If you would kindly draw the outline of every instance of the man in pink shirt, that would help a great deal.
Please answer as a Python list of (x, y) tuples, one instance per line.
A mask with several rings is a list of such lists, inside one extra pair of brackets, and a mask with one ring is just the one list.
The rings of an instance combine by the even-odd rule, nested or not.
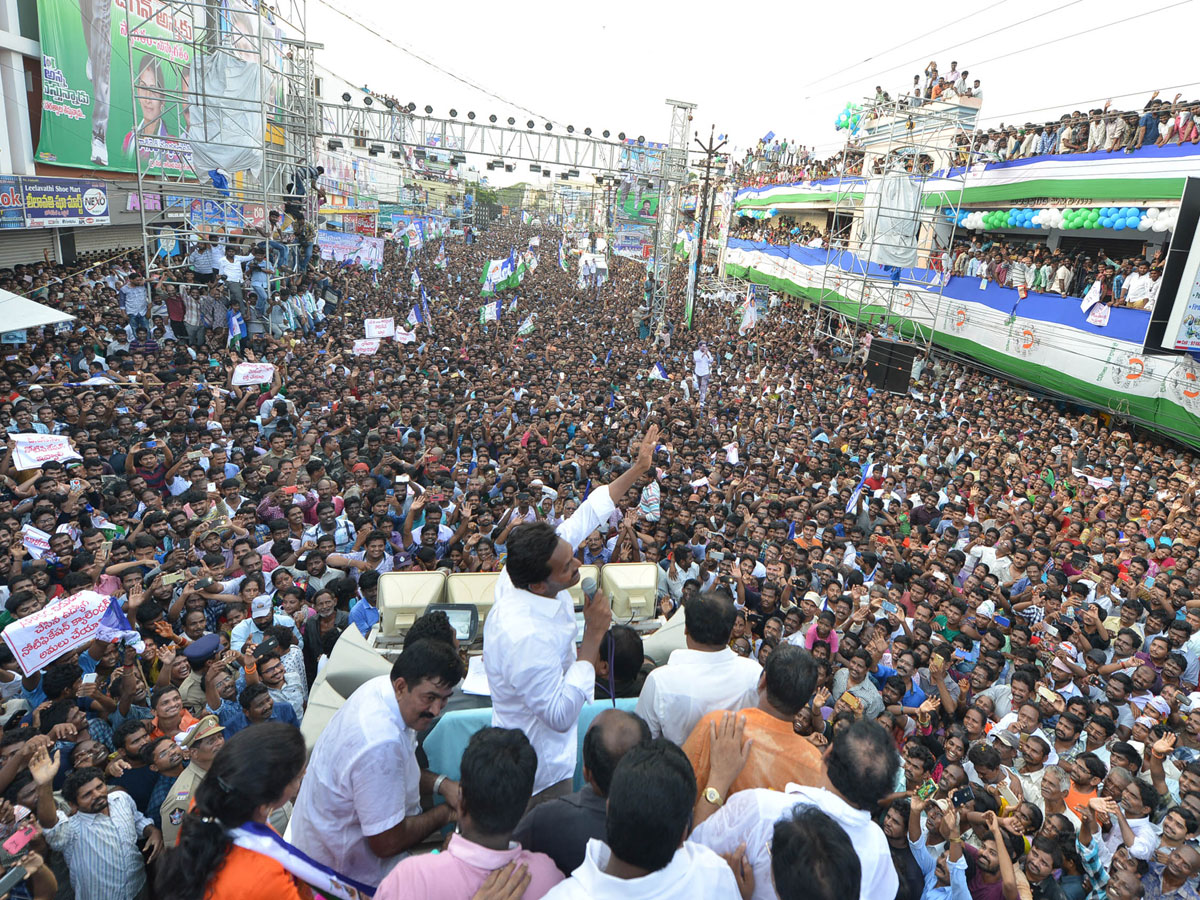
[(397, 864), (380, 884), (374, 900), (469, 900), (492, 872), (512, 863), (525, 867), (529, 881), (524, 900), (537, 900), (563, 879), (553, 860), (545, 854), (528, 852), (510, 839), (531, 798), (538, 758), (527, 737), (520, 730), (488, 727), (473, 734), (461, 759), (459, 826), (444, 852), (407, 857)]

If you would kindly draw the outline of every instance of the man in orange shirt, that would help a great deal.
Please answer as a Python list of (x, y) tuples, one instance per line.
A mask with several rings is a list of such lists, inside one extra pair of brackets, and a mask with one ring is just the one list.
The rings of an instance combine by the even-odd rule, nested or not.
[(803, 549), (809, 550), (813, 549), (820, 548), (822, 544), (821, 540), (817, 535), (818, 524), (815, 520), (809, 519), (803, 523), (799, 533), (793, 538), (793, 542)]
[[(817, 787), (825, 785), (820, 751), (807, 738), (795, 733), (792, 722), (796, 714), (811, 701), (816, 682), (816, 666), (812, 655), (802, 648), (783, 643), (771, 653), (759, 681), (757, 707), (744, 709), (735, 714), (722, 710), (711, 712), (702, 717), (682, 747), (694, 767), (699, 792), (697, 810), (709, 814), (736, 791), (754, 788), (784, 789), (789, 783)], [(720, 735), (721, 744), (741, 748), (740, 757), (743, 763), (734, 771), (731, 759), (718, 759), (714, 748)]]
[(1096, 796), (1099, 787), (1107, 773), (1104, 763), (1095, 753), (1087, 752), (1079, 755), (1064, 766), (1070, 778), (1070, 786), (1065, 800), (1068, 809), (1074, 811), (1079, 807), (1086, 807), (1090, 800)]

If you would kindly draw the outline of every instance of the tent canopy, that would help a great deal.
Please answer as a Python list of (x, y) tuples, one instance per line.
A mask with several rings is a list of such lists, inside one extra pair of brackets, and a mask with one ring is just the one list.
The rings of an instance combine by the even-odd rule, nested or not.
[(7, 332), (29, 329), (74, 320), (74, 316), (4, 290), (0, 288), (0, 330)]

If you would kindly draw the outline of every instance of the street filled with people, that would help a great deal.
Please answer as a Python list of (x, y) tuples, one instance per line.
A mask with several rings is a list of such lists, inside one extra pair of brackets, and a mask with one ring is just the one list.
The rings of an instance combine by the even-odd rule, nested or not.
[[(70, 268), (36, 260), (0, 273), (0, 286), (76, 316), (9, 345), (0, 376), (0, 419), (9, 435), (0, 475), (0, 698), (0, 826), (7, 863), (23, 867), (12, 897), (145, 898), (836, 898), (1196, 898), (1200, 859), (1200, 575), (1195, 452), (1105, 413), (1037, 395), (935, 352), (918, 360), (906, 394), (874, 389), (861, 366), (866, 331), (787, 297), (745, 328), (736, 304), (700, 295), (690, 322), (684, 316), (685, 266), (675, 265), (664, 320), (651, 320), (642, 261), (611, 257), (606, 279), (579, 272), (574, 235), (514, 216), (411, 247), (389, 239), (380, 268), (325, 260), (309, 231), (307, 253), (253, 235), (241, 246), (195, 246), (183, 283), (132, 254)], [(421, 745), (451, 718), (473, 655), (442, 611), (419, 616), (389, 670), (355, 689), (319, 736), (301, 736), (309, 695), (345, 636), (365, 638), (380, 624), (379, 585), (391, 572), (498, 573), (494, 604), (480, 630), (492, 723), (465, 738), (457, 767), (435, 772)], [(656, 606), (642, 623), (619, 618), (592, 585), (577, 618), (570, 594), (582, 566), (645, 561), (658, 566)], [(1080, 296), (1082, 262), (1044, 255), (1020, 264), (1032, 289)], [(481, 272), (514, 251), (539, 257), (519, 285), (482, 298)], [(948, 271), (1000, 280), (1008, 248), (964, 246)], [(100, 633), (62, 626), (67, 608), (103, 612)], [(365, 345), (367, 320), (393, 319), (394, 335)], [(40, 649), (66, 633), (70, 646), (38, 664)]]

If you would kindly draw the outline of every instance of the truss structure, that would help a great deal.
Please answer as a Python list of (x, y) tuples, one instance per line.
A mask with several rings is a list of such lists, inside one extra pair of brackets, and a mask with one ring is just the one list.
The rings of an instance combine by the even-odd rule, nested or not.
[[(842, 156), (842, 189), (837, 191), (833, 214), (829, 257), (819, 280), (818, 318), (821, 333), (832, 340), (857, 346), (863, 331), (886, 323), (894, 326), (896, 336), (914, 341), (927, 357), (943, 306), (942, 254), (952, 246), (965, 178), (964, 156), (969, 150), (979, 107), (978, 101), (913, 103), (905, 96), (891, 102), (864, 101), (856, 134), (848, 133)], [(918, 259), (913, 266), (883, 268), (879, 263), (915, 244)], [(886, 182), (905, 181), (908, 200), (898, 200)], [(861, 175), (848, 174), (861, 160)]]
[(623, 141), (572, 133), (553, 133), (529, 119), (523, 128), (514, 119), (511, 124), (419, 115), (405, 107), (387, 106), (366, 94), (363, 106), (325, 102), (319, 104), (323, 139), (364, 142), (376, 154), (388, 154), (406, 147), (440, 150), (465, 157), (470, 154), (498, 161), (535, 163), (579, 170), (617, 171)]
[(648, 268), (653, 282), (650, 319), (653, 333), (665, 317), (670, 288), (670, 278), (682, 188), (686, 182), (688, 153), (692, 116), (696, 104), (668, 99), (666, 103), (671, 108), (671, 123), (668, 142), (660, 154), (661, 166), (656, 178), (660, 199), (654, 234), (654, 254)]
[[(563, 174), (576, 177), (585, 169), (605, 174), (613, 184), (622, 166), (622, 156), (632, 145), (620, 134), (616, 140), (571, 132), (554, 134), (552, 126), (527, 120), (523, 130), (517, 120), (481, 122), (470, 117), (419, 115), (412, 104), (404, 107), (364, 94), (361, 107), (351, 101), (319, 104), (323, 140), (335, 144), (354, 142), (365, 145), (371, 155), (406, 158), (406, 148), (450, 154), (455, 161), (465, 162), (470, 154), (499, 165), (521, 163), (562, 168)], [(666, 100), (671, 110), (670, 140), (653, 156), (659, 161), (657, 171), (647, 173), (647, 185), (658, 189), (659, 205), (654, 230), (653, 255), (648, 262), (648, 276), (653, 285), (649, 318), (655, 326), (665, 317), (681, 187), (686, 183), (688, 144), (694, 103)], [(646, 143), (642, 136), (631, 143), (639, 147)]]
[[(188, 251), (208, 242), (214, 248), (249, 237), (249, 242), (263, 244), (269, 210), (285, 208), (317, 223), (316, 173), (305, 170), (314, 160), (319, 121), (313, 89), (313, 51), (321, 47), (307, 42), (307, 0), (276, 0), (270, 7), (255, 0), (157, 0), (151, 3), (126, 3), (127, 19), (123, 26), (128, 39), (133, 101), (144, 119), (134, 131), (138, 194), (148, 277), (167, 285), (188, 283)], [(172, 22), (171, 37), (148, 39), (142, 29), (151, 20)], [(242, 242), (237, 252), (248, 253), (250, 244)]]

